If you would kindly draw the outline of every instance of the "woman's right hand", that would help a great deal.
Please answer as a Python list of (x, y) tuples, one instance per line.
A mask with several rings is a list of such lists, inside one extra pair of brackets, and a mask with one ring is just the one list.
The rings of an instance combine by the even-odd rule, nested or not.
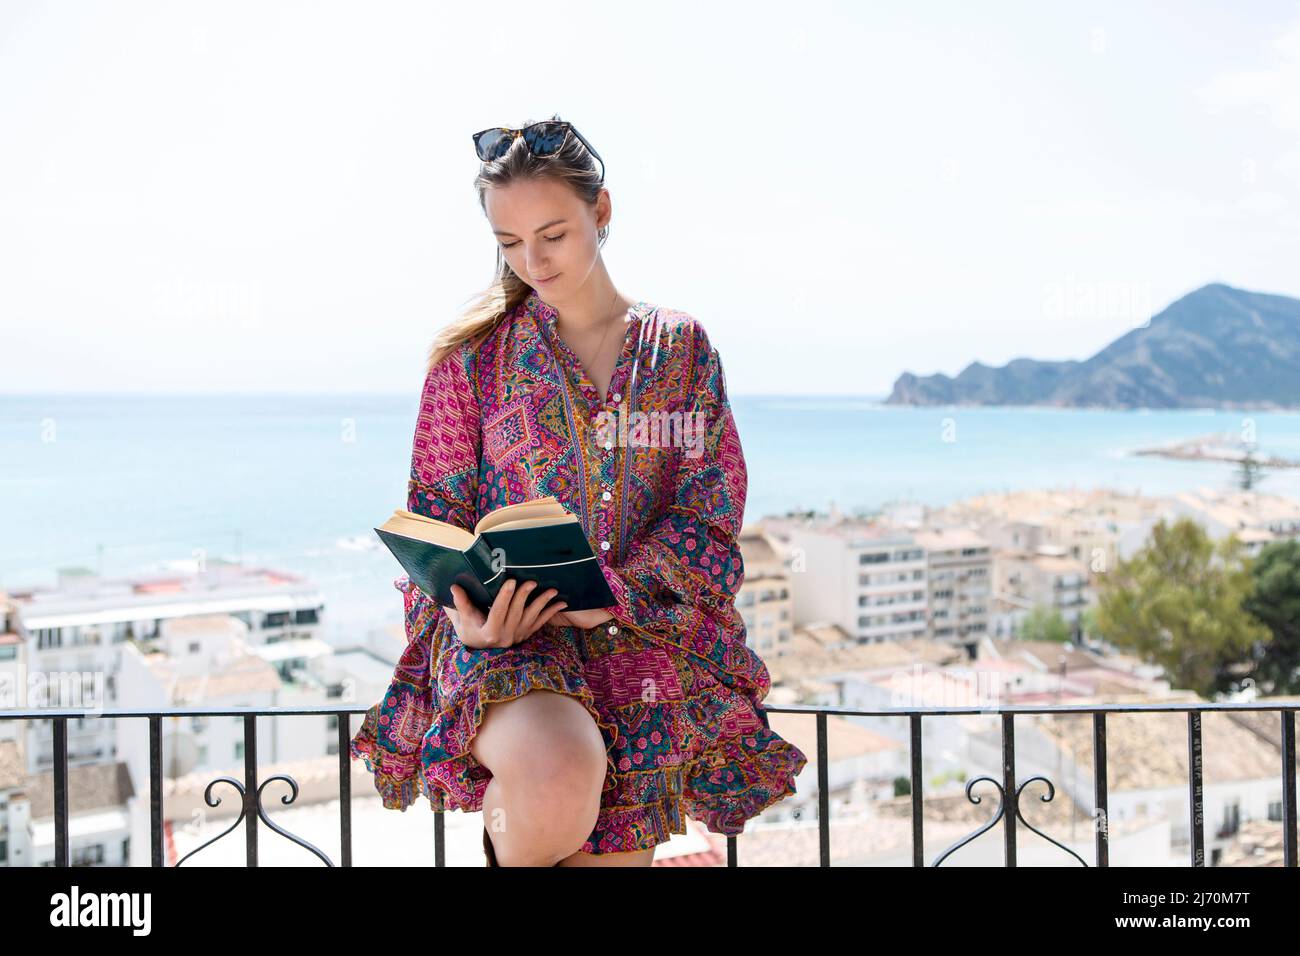
[(556, 602), (548, 608), (547, 603), (558, 593), (556, 588), (548, 588), (529, 601), (537, 583), (529, 580), (520, 586), (515, 578), (508, 578), (485, 616), (470, 600), (464, 589), (458, 585), (450, 586), (456, 609), (448, 613), (462, 643), (470, 647), (479, 648), (512, 646), (528, 638), (550, 620), (552, 616), (567, 606), (566, 602)]

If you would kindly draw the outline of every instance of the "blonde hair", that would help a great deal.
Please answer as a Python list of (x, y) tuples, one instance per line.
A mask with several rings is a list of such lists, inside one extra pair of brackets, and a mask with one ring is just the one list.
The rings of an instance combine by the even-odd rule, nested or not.
[[(522, 137), (517, 137), (502, 157), (481, 164), (474, 185), (478, 191), (480, 205), (486, 215), (486, 190), (522, 180), (552, 178), (569, 184), (581, 199), (594, 206), (604, 185), (595, 159), (571, 133), (561, 149), (553, 155), (541, 157), (533, 155)], [(487, 288), (473, 298), (468, 307), (455, 319), (437, 333), (430, 347), (427, 364), (429, 370), (466, 342), (474, 348), (491, 335), (506, 315), (520, 305), (533, 289), (517, 276), (508, 264), (498, 245), (494, 278)], [(607, 224), (598, 231), (599, 243), (602, 247), (610, 230)], [(552, 114), (551, 121), (560, 121), (559, 114)], [(531, 124), (531, 120), (521, 124), (521, 128)]]

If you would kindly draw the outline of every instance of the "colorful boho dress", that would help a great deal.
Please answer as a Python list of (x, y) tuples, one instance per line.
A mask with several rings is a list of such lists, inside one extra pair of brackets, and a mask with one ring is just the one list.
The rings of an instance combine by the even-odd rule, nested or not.
[(720, 834), (739, 834), (747, 820), (791, 794), (807, 757), (771, 730), (760, 703), (771, 687), (768, 669), (746, 643), (746, 627), (734, 603), (744, 572), (739, 542), (748, 477), (718, 355), (699, 322), (688, 314), (639, 302), (628, 313), (624, 344), (606, 396), (601, 396), (556, 329), (557, 312), (532, 291), (476, 349), (464, 344), (431, 369), (424, 384), (413, 449), (407, 508), (469, 529), (482, 515), (506, 505), (551, 494), (579, 517), (616, 600), (611, 620), (591, 628), (547, 625), (512, 647), (475, 649), (462, 645), (446, 612), (402, 575), (393, 584), (403, 592), (408, 643), (383, 701), (370, 708), (350, 746), (353, 758), (364, 758), (386, 807), (405, 810), (423, 791), (434, 810), (481, 811), (490, 771), (473, 758), (469, 746), (490, 702), (511, 700), (539, 687), (575, 697), (590, 711), (606, 743), (608, 762), (597, 823), (581, 851), (594, 854), (642, 851), (685, 831), (684, 814)]

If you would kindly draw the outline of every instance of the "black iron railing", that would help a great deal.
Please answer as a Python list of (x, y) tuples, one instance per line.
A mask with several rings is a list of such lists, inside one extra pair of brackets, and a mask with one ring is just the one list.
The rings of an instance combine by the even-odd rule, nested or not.
[[(1005, 866), (1017, 866), (1017, 822), (1086, 865), (1076, 853), (1028, 823), (1019, 809), (1023, 791), (1031, 782), (1043, 782), (1048, 790), (1038, 799), (1048, 803), (1056, 791), (1050, 779), (1037, 774), (1017, 783), (1014, 717), (1027, 714), (1090, 715), (1092, 719), (1096, 866), (1107, 867), (1109, 857), (1106, 722), (1109, 713), (1185, 712), (1187, 720), (1188, 784), (1187, 811), (1191, 867), (1206, 866), (1201, 718), (1205, 712), (1260, 711), (1277, 713), (1280, 721), (1280, 761), (1284, 866), (1297, 867), (1297, 833), (1295, 716), (1300, 704), (1205, 703), (1199, 704), (1077, 705), (1026, 707), (893, 708), (870, 710), (797, 706), (767, 706), (766, 712), (815, 716), (820, 866), (830, 865), (829, 762), (827, 740), (828, 716), (906, 716), (910, 725), (910, 765), (913, 866), (926, 866), (923, 849), (922, 722), (925, 717), (972, 715), (1001, 717), (1001, 779), (983, 775), (966, 783), (966, 796), (975, 805), (982, 801), (971, 790), (979, 782), (991, 783), (999, 793), (1000, 802), (990, 821), (948, 848), (928, 865), (937, 866), (958, 849), (1002, 823)], [(352, 866), (350, 716), (366, 710), (323, 705), (303, 708), (179, 708), (160, 711), (121, 709), (90, 710), (52, 709), (0, 711), (0, 720), (40, 719), (53, 721), (55, 866), (69, 866), (68, 720), (80, 717), (148, 720), (152, 866), (164, 867), (162, 783), (162, 718), (194, 715), (243, 717), (244, 778), (218, 776), (204, 789), (205, 801), (215, 808), (221, 801), (213, 791), (221, 783), (240, 793), (241, 811), (230, 827), (178, 860), (176, 866), (245, 823), (246, 866), (258, 866), (259, 820), (276, 833), (314, 853), (327, 867), (336, 865), (324, 852), (274, 823), (261, 800), (266, 785), (277, 780), (287, 783), (291, 792), (280, 804), (290, 805), (298, 796), (298, 783), (282, 773), (258, 780), (256, 719), (260, 716), (337, 715), (341, 866)], [(445, 866), (443, 813), (434, 814), (434, 866)], [(727, 838), (727, 866), (738, 866), (736, 836)]]

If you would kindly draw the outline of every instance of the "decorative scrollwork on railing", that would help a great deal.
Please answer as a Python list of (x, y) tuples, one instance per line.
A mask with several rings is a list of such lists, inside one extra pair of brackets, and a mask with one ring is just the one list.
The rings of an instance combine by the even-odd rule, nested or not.
[[(329, 857), (313, 845), (280, 827), (269, 818), (262, 803), (262, 791), (267, 784), (275, 780), (283, 780), (290, 785), (291, 793), (281, 798), (282, 804), (288, 805), (298, 797), (299, 787), (292, 777), (277, 774), (269, 777), (258, 786), (255, 795), (258, 817), (272, 830), (294, 843), (312, 852), (328, 866), (334, 866)], [(235, 830), (246, 817), (248, 804), (247, 793), (241, 781), (232, 777), (225, 776), (214, 779), (204, 790), (204, 801), (211, 807), (219, 806), (221, 799), (213, 797), (213, 788), (219, 783), (228, 783), (240, 793), (241, 807), (239, 815), (229, 827), (180, 858), (174, 866), (179, 866), (196, 853)]]
[(221, 802), (220, 798), (213, 799), (212, 791), (217, 784), (222, 782), (230, 784), (241, 794), (241, 810), (239, 815), (228, 828), (188, 853), (177, 861), (175, 866), (179, 866), (188, 858), (227, 834), (234, 830), (245, 817), (243, 798), (246, 793), (241, 782), (234, 778), (222, 776), (209, 783), (204, 792), (204, 800), (211, 807), (217, 807)]
[[(969, 781), (965, 789), (968, 800), (974, 804), (979, 804), (982, 798), (972, 794), (972, 788), (977, 782), (986, 781), (994, 785), (999, 795), (999, 805), (993, 818), (973, 833), (956, 842), (941, 854), (931, 865), (936, 868), (954, 851), (970, 843), (996, 825), (1005, 816), (1005, 792), (1001, 784), (994, 778), (987, 776), (982, 776)], [(1084, 866), (1089, 866), (1077, 853), (1047, 835), (1033, 826), (1026, 820), (1020, 810), (1020, 795), (1028, 783), (1038, 780), (1045, 782), (1048, 788), (1048, 794), (1039, 796), (1042, 802), (1049, 802), (1054, 798), (1055, 788), (1048, 778), (1041, 776), (1034, 776), (1019, 784), (1015, 791), (1016, 801), (1016, 818), (1032, 831), (1073, 856)]]
[(1029, 783), (1039, 779), (1048, 785), (1048, 793), (1040, 796), (1041, 802), (1047, 803), (1053, 799), (1055, 791), (1054, 786), (1048, 778), (1038, 775), (1027, 779), (1018, 786), (1016, 792), (1017, 799), (1016, 808), (1017, 817), (1027, 828), (1073, 856), (1084, 866), (1089, 866), (1080, 856), (1068, 847), (1055, 840), (1033, 826), (1028, 822), (1020, 811), (1020, 794)]
[(1003, 817), (1005, 810), (1005, 794), (1001, 785), (994, 778), (987, 776), (981, 776), (968, 782), (965, 789), (967, 798), (972, 803), (977, 805), (981, 802), (981, 798), (972, 794), (972, 789), (975, 784), (984, 781), (992, 783), (999, 795), (1000, 799), (996, 814), (992, 819), (973, 833), (953, 844), (932, 863), (932, 867), (937, 867), (952, 853), (957, 849), (971, 842), (979, 836), (993, 827)]
[(297, 783), (289, 775), (277, 774), (268, 778), (259, 785), (256, 793), (258, 813), (262, 821), (273, 830), (292, 842), (309, 850), (322, 860), (329, 867), (335, 866), (326, 854), (305, 840), (294, 835), (280, 827), (270, 819), (262, 805), (262, 791), (268, 783), (277, 780), (283, 780), (290, 785), (292, 793), (281, 798), (282, 805), (291, 804), (297, 797), (299, 790)]

